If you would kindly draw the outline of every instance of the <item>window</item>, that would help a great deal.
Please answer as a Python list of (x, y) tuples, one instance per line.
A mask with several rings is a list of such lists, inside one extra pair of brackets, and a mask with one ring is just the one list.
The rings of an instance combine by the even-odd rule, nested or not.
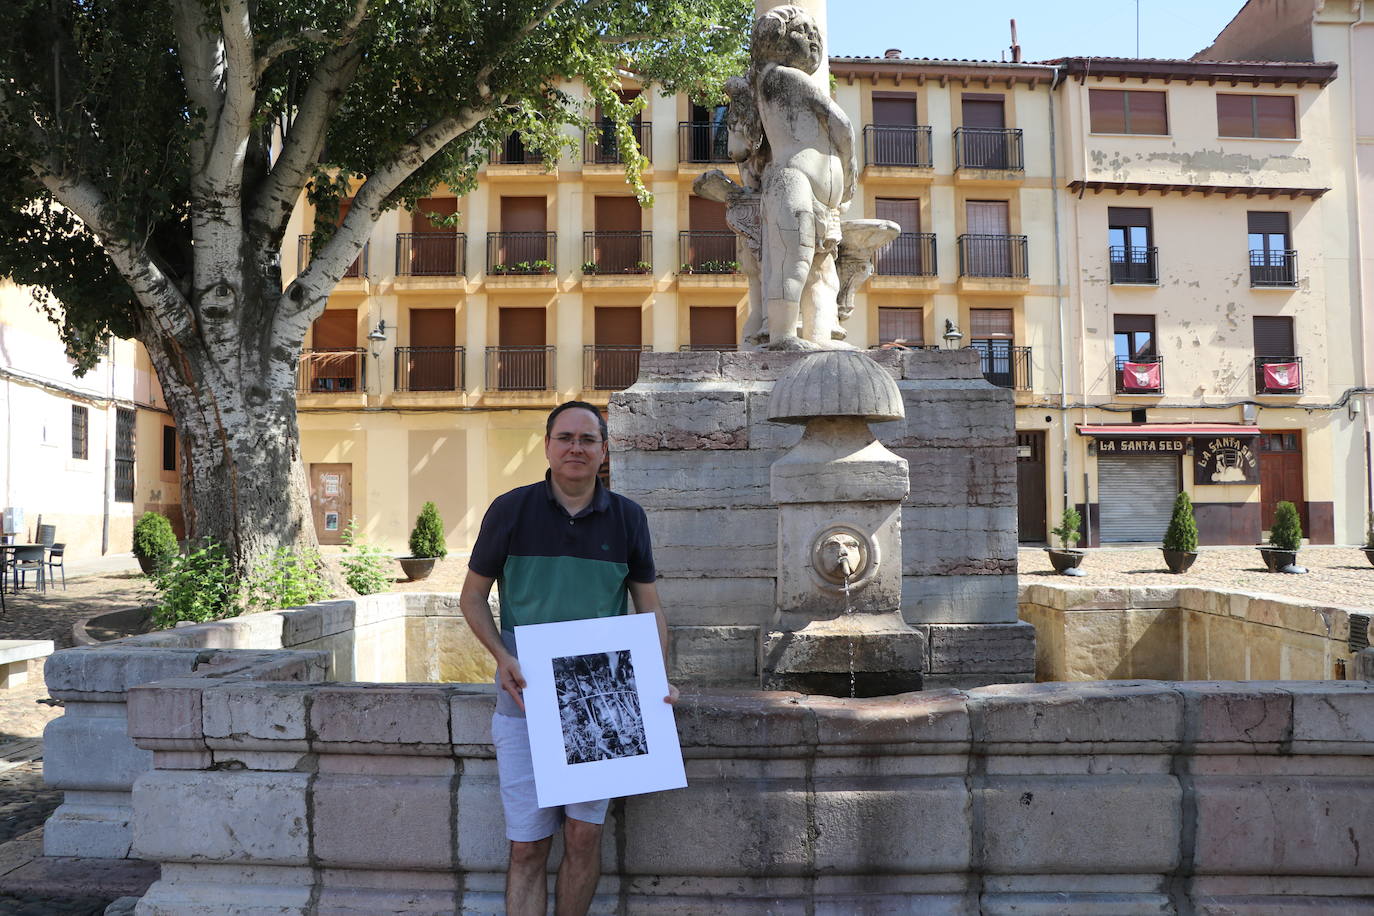
[(1122, 393), (1157, 393), (1162, 391), (1161, 359), (1157, 351), (1157, 339), (1155, 331), (1155, 317), (1151, 315), (1117, 315), (1113, 318), (1116, 391)]
[(736, 311), (734, 307), (705, 307), (691, 306), (689, 312), (689, 350), (712, 350), (731, 351), (737, 348), (738, 338), (736, 328)]
[(1251, 285), (1255, 287), (1290, 287), (1296, 285), (1296, 252), (1290, 248), (1289, 217), (1288, 212), (1262, 211), (1252, 211), (1247, 214), (1247, 238), (1248, 242)]
[(1152, 244), (1152, 211), (1148, 208), (1124, 208), (1112, 207), (1108, 209), (1110, 274), (1112, 283), (1134, 283), (1151, 284), (1157, 282), (1155, 250)]
[(1225, 137), (1295, 139), (1297, 135), (1294, 96), (1217, 94), (1218, 135)]
[(1091, 89), (1089, 93), (1089, 100), (1091, 132), (1100, 133), (1163, 135), (1168, 135), (1166, 95), (1163, 91), (1113, 90)]
[(894, 343), (912, 347), (923, 346), (923, 309), (919, 307), (880, 307), (878, 311), (879, 345)]
[(72, 405), (71, 434), (72, 458), (85, 460), (89, 458), (88, 447), (88, 420), (89, 412), (87, 407)]
[(135, 428), (135, 410), (118, 408), (116, 412), (115, 465), (115, 501), (129, 503), (134, 502)]
[(980, 353), (982, 373), (989, 382), (1000, 387), (1014, 388), (1013, 350), (1014, 316), (1011, 309), (976, 309), (970, 309), (970, 337), (969, 346)]
[(1257, 393), (1302, 394), (1302, 360), (1296, 354), (1293, 319), (1289, 317), (1267, 317), (1255, 316), (1253, 320), (1253, 331), (1255, 362), (1255, 384)]
[(162, 471), (173, 471), (177, 470), (176, 453), (176, 428), (172, 426), (163, 426), (162, 456)]

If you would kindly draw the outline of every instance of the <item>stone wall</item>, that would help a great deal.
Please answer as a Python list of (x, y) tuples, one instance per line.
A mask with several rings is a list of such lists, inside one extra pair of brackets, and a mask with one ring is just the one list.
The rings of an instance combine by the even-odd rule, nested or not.
[(1351, 643), (1351, 618), (1363, 635), (1369, 614), (1348, 608), (1315, 605), (1293, 598), (1191, 587), (1140, 587), (1092, 588), (1036, 583), (1021, 588), (1019, 616), (1036, 628), (1036, 680), (1041, 681), (1072, 681), (1143, 678), (1167, 680), (1335, 680), (1360, 677)]
[[(767, 406), (773, 383), (804, 353), (712, 352), (642, 354), (639, 382), (612, 397), (609, 411), (612, 488), (645, 506), (653, 534), (660, 589), (671, 627), (673, 679), (693, 685), (757, 686), (762, 638), (774, 615), (777, 568), (777, 509), (771, 498), (769, 467), (801, 437), (801, 427), (767, 421)], [(966, 686), (1031, 680), (1034, 633), (1016, 618), (1016, 478), (1013, 394), (985, 382), (976, 351), (877, 351), (868, 354), (896, 380), (906, 408), (905, 420), (872, 425), (879, 441), (908, 462), (912, 485), (902, 507), (902, 613), (927, 639), (925, 686)]]

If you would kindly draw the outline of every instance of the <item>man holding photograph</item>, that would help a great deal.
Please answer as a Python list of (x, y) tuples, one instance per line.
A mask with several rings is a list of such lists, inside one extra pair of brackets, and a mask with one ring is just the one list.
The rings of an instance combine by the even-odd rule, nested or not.
[[(596, 474), (608, 455), (606, 422), (592, 404), (572, 400), (556, 407), (547, 418), (544, 445), (549, 468), (543, 481), (502, 494), (488, 509), (470, 559), (459, 603), (469, 626), (496, 661), (497, 704), (492, 723), (510, 850), (506, 890), (507, 916), (546, 913), (548, 854), (561, 820), (565, 853), (558, 871), (555, 894), (555, 916), (580, 916), (588, 911), (600, 874), (600, 842), (608, 799), (553, 808), (538, 808), (522, 692), (526, 684), (516, 657), (514, 626), (626, 614), (628, 593), (636, 612), (655, 614), (666, 664), (667, 630), (655, 584), (655, 571), (646, 516), (640, 505), (601, 486)], [(501, 626), (499, 633), (488, 607), (489, 590), (500, 582)], [(675, 703), (679, 692), (671, 685), (666, 702)]]

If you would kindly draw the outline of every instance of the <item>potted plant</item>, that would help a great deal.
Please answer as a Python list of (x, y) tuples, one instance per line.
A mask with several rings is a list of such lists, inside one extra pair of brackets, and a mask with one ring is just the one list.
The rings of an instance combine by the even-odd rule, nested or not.
[(1051, 529), (1051, 534), (1059, 539), (1060, 544), (1059, 548), (1049, 547), (1045, 548), (1056, 573), (1071, 575), (1083, 575), (1079, 567), (1086, 551), (1074, 548), (1080, 539), (1081, 516), (1075, 508), (1066, 505), (1061, 518), (1061, 523), (1058, 527)]
[(548, 274), (552, 273), (554, 268), (551, 261), (542, 259), (535, 260), (531, 266), (531, 272), (543, 274)]
[(685, 262), (681, 264), (679, 274), (694, 274), (694, 268), (692, 264), (688, 262)]
[(581, 270), (584, 275), (596, 275), (599, 271), (599, 266), (597, 262), (589, 260), (584, 262), (581, 267)]
[(1302, 536), (1300, 520), (1296, 507), (1290, 501), (1278, 501), (1275, 510), (1275, 518), (1269, 538), (1269, 546), (1259, 547), (1269, 572), (1279, 572), (1291, 567), (1296, 569), (1296, 557), (1301, 544)]
[(164, 516), (155, 512), (145, 512), (134, 525), (132, 551), (145, 575), (153, 575), (166, 565), (169, 560), (179, 553), (179, 545), (169, 520)]
[(1374, 565), (1374, 512), (1370, 512), (1368, 518), (1368, 524), (1364, 547), (1365, 554), (1370, 563)]
[(1196, 560), (1198, 539), (1197, 528), (1190, 499), (1187, 493), (1181, 491), (1175, 499), (1170, 522), (1162, 543), (1162, 552), (1170, 573), (1181, 574), (1187, 571)]
[(492, 273), (498, 275), (503, 275), (509, 272), (510, 268), (504, 263), (493, 264), (491, 271)]
[(652, 272), (652, 263), (640, 260), (636, 262), (633, 272), (643, 274), (647, 274)]
[(447, 552), (442, 521), (433, 502), (425, 502), (410, 535), (409, 542), (411, 556), (398, 558), (405, 575), (412, 581), (427, 578), (432, 572), (437, 560), (445, 557)]

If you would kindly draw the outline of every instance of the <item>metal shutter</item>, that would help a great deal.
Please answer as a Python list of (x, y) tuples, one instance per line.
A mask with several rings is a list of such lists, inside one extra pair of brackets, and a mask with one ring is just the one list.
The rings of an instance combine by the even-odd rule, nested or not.
[(1160, 542), (1168, 527), (1174, 500), (1179, 490), (1179, 457), (1175, 455), (1130, 456), (1100, 455), (1098, 459), (1098, 491), (1100, 511), (1101, 542)]

